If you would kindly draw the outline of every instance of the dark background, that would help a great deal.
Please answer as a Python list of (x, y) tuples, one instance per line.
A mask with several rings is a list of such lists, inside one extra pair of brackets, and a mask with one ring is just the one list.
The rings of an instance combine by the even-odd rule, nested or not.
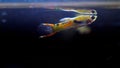
[[(120, 39), (119, 41), (120, 35), (120, 24), (119, 26), (120, 20), (119, 9), (114, 9), (94, 8), (96, 9), (98, 13), (98, 17), (96, 21), (92, 24), (88, 26), (91, 27), (92, 31), (90, 34), (85, 35), (81, 35), (74, 29), (72, 29), (58, 33), (55, 35), (51, 37), (43, 39), (40, 39), (38, 34), (37, 29), (40, 23), (48, 22), (53, 23), (57, 23), (58, 20), (64, 17), (74, 16), (74, 13), (65, 12), (58, 10), (53, 10), (38, 8), (26, 8), (22, 9), (18, 8), (20, 9), (0, 9), (0, 15), (1, 13), (0, 20), (1, 20), (0, 25), (0, 38), (1, 42), (0, 43), (2, 52), (1, 55), (2, 62), (5, 68), (36, 68), (45, 67), (43, 68), (49, 67), (62, 68), (60, 67), (77, 68), (82, 67), (82, 66), (95, 68), (102, 67), (114, 67), (118, 65), (119, 63), (119, 57)], [(71, 35), (66, 38), (65, 37), (67, 31), (69, 34), (74, 32), (75, 33)]]

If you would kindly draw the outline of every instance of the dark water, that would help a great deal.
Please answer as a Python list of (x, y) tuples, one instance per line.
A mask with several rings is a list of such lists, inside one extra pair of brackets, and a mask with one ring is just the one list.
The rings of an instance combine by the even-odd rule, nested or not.
[[(63, 36), (57, 37), (59, 36), (54, 36), (49, 38), (43, 39), (39, 39), (38, 36), (37, 29), (40, 23), (46, 23), (44, 22), (52, 23), (56, 23), (60, 20), (59, 19), (66, 17), (72, 17), (76, 14), (71, 12), (66, 12), (58, 10), (54, 10), (38, 8), (31, 8), (33, 9), (26, 8), (22, 9), (18, 8), (20, 9), (0, 9), (0, 36), (1, 44), (0, 44), (5, 51), (7, 51), (7, 56), (14, 55), (16, 55), (14, 57), (12, 56), (8, 58), (5, 58), (5, 63), (15, 63), (22, 66), (26, 68), (33, 68), (36, 66), (40, 67), (38, 62), (42, 63), (43, 62), (43, 65), (41, 64), (43, 67), (46, 62), (51, 66), (56, 62), (59, 62), (66, 61), (61, 65), (66, 65), (67, 68), (68, 66), (72, 68), (71, 64), (76, 67), (80, 67), (79, 63), (76, 62), (76, 60), (79, 62), (83, 62), (83, 64), (93, 64), (92, 66), (95, 68), (96, 66), (99, 67), (99, 66), (103, 67), (104, 65), (109, 66), (108, 64), (117, 63), (119, 57), (113, 58), (112, 52), (118, 53), (120, 51), (118, 51), (120, 47), (120, 14), (119, 16), (120, 9), (112, 9), (94, 8), (96, 9), (98, 13), (98, 17), (96, 21), (93, 24), (89, 25), (92, 29), (92, 32), (88, 35), (80, 35), (76, 32), (73, 30), (76, 33), (68, 40), (64, 40)], [(46, 55), (48, 56), (35, 57), (35, 55)], [(26, 56), (22, 54), (27, 54), (30, 56), (23, 57)], [(58, 64), (56, 63), (57, 67), (61, 64), (58, 63)], [(39, 61), (43, 59), (42, 58), (47, 61), (45, 61)], [(15, 59), (16, 57), (19, 58), (20, 56), (20, 59)], [(50, 61), (55, 61), (51, 63)], [(60, 58), (59, 60), (56, 58)], [(62, 57), (65, 56), (67, 57)], [(67, 63), (69, 64), (64, 64)], [(98, 65), (93, 65), (96, 64)], [(61, 59), (60, 57), (61, 55)], [(73, 64), (72, 62), (73, 60)]]
[[(11, 33), (10, 36), (12, 35), (12, 36), (16, 35), (23, 36), (28, 35), (28, 36), (32, 34), (30, 33), (36, 33), (38, 26), (42, 23), (58, 23), (61, 18), (68, 17), (74, 17), (75, 15), (75, 13), (60, 11), (61, 10), (57, 10), (41, 9), (1, 9), (0, 13), (1, 13), (1, 29), (3, 29), (0, 31), (4, 31), (0, 33), (2, 33), (6, 32)], [(3, 20), (5, 19), (6, 21), (5, 23), (3, 22), (2, 21)], [(35, 36), (34, 34), (33, 36)]]

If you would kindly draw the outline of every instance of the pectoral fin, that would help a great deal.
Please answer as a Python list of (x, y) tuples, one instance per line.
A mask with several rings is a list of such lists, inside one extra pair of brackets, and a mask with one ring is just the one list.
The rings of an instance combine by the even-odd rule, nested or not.
[(55, 24), (44, 23), (43, 25), (49, 26), (53, 27), (54, 25)]
[(43, 38), (52, 36), (57, 33), (55, 32), (52, 33), (47, 35), (40, 36), (40, 38)]

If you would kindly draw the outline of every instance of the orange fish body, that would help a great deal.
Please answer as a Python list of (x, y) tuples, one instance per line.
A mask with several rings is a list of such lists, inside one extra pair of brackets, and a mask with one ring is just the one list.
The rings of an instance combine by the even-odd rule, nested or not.
[[(46, 35), (40, 36), (41, 38), (46, 37), (47, 37), (51, 36), (60, 31), (63, 30), (74, 27), (78, 27), (85, 26), (94, 22), (97, 18), (97, 14), (96, 10), (75, 10), (73, 11), (78, 13), (79, 14), (74, 17), (70, 18), (62, 18), (59, 23), (55, 24), (47, 23), (43, 23), (44, 26), (48, 26), (51, 27), (52, 31), (52, 33)], [(69, 10), (72, 11), (74, 10)], [(67, 11), (69, 11), (68, 9)]]

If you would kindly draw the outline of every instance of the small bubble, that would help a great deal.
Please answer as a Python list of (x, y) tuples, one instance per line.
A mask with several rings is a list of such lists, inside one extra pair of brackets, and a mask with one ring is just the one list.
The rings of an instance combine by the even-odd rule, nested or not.
[(8, 21), (6, 19), (2, 19), (1, 21), (2, 23), (6, 23)]
[(1, 15), (4, 16), (8, 14), (6, 12), (2, 12)]

